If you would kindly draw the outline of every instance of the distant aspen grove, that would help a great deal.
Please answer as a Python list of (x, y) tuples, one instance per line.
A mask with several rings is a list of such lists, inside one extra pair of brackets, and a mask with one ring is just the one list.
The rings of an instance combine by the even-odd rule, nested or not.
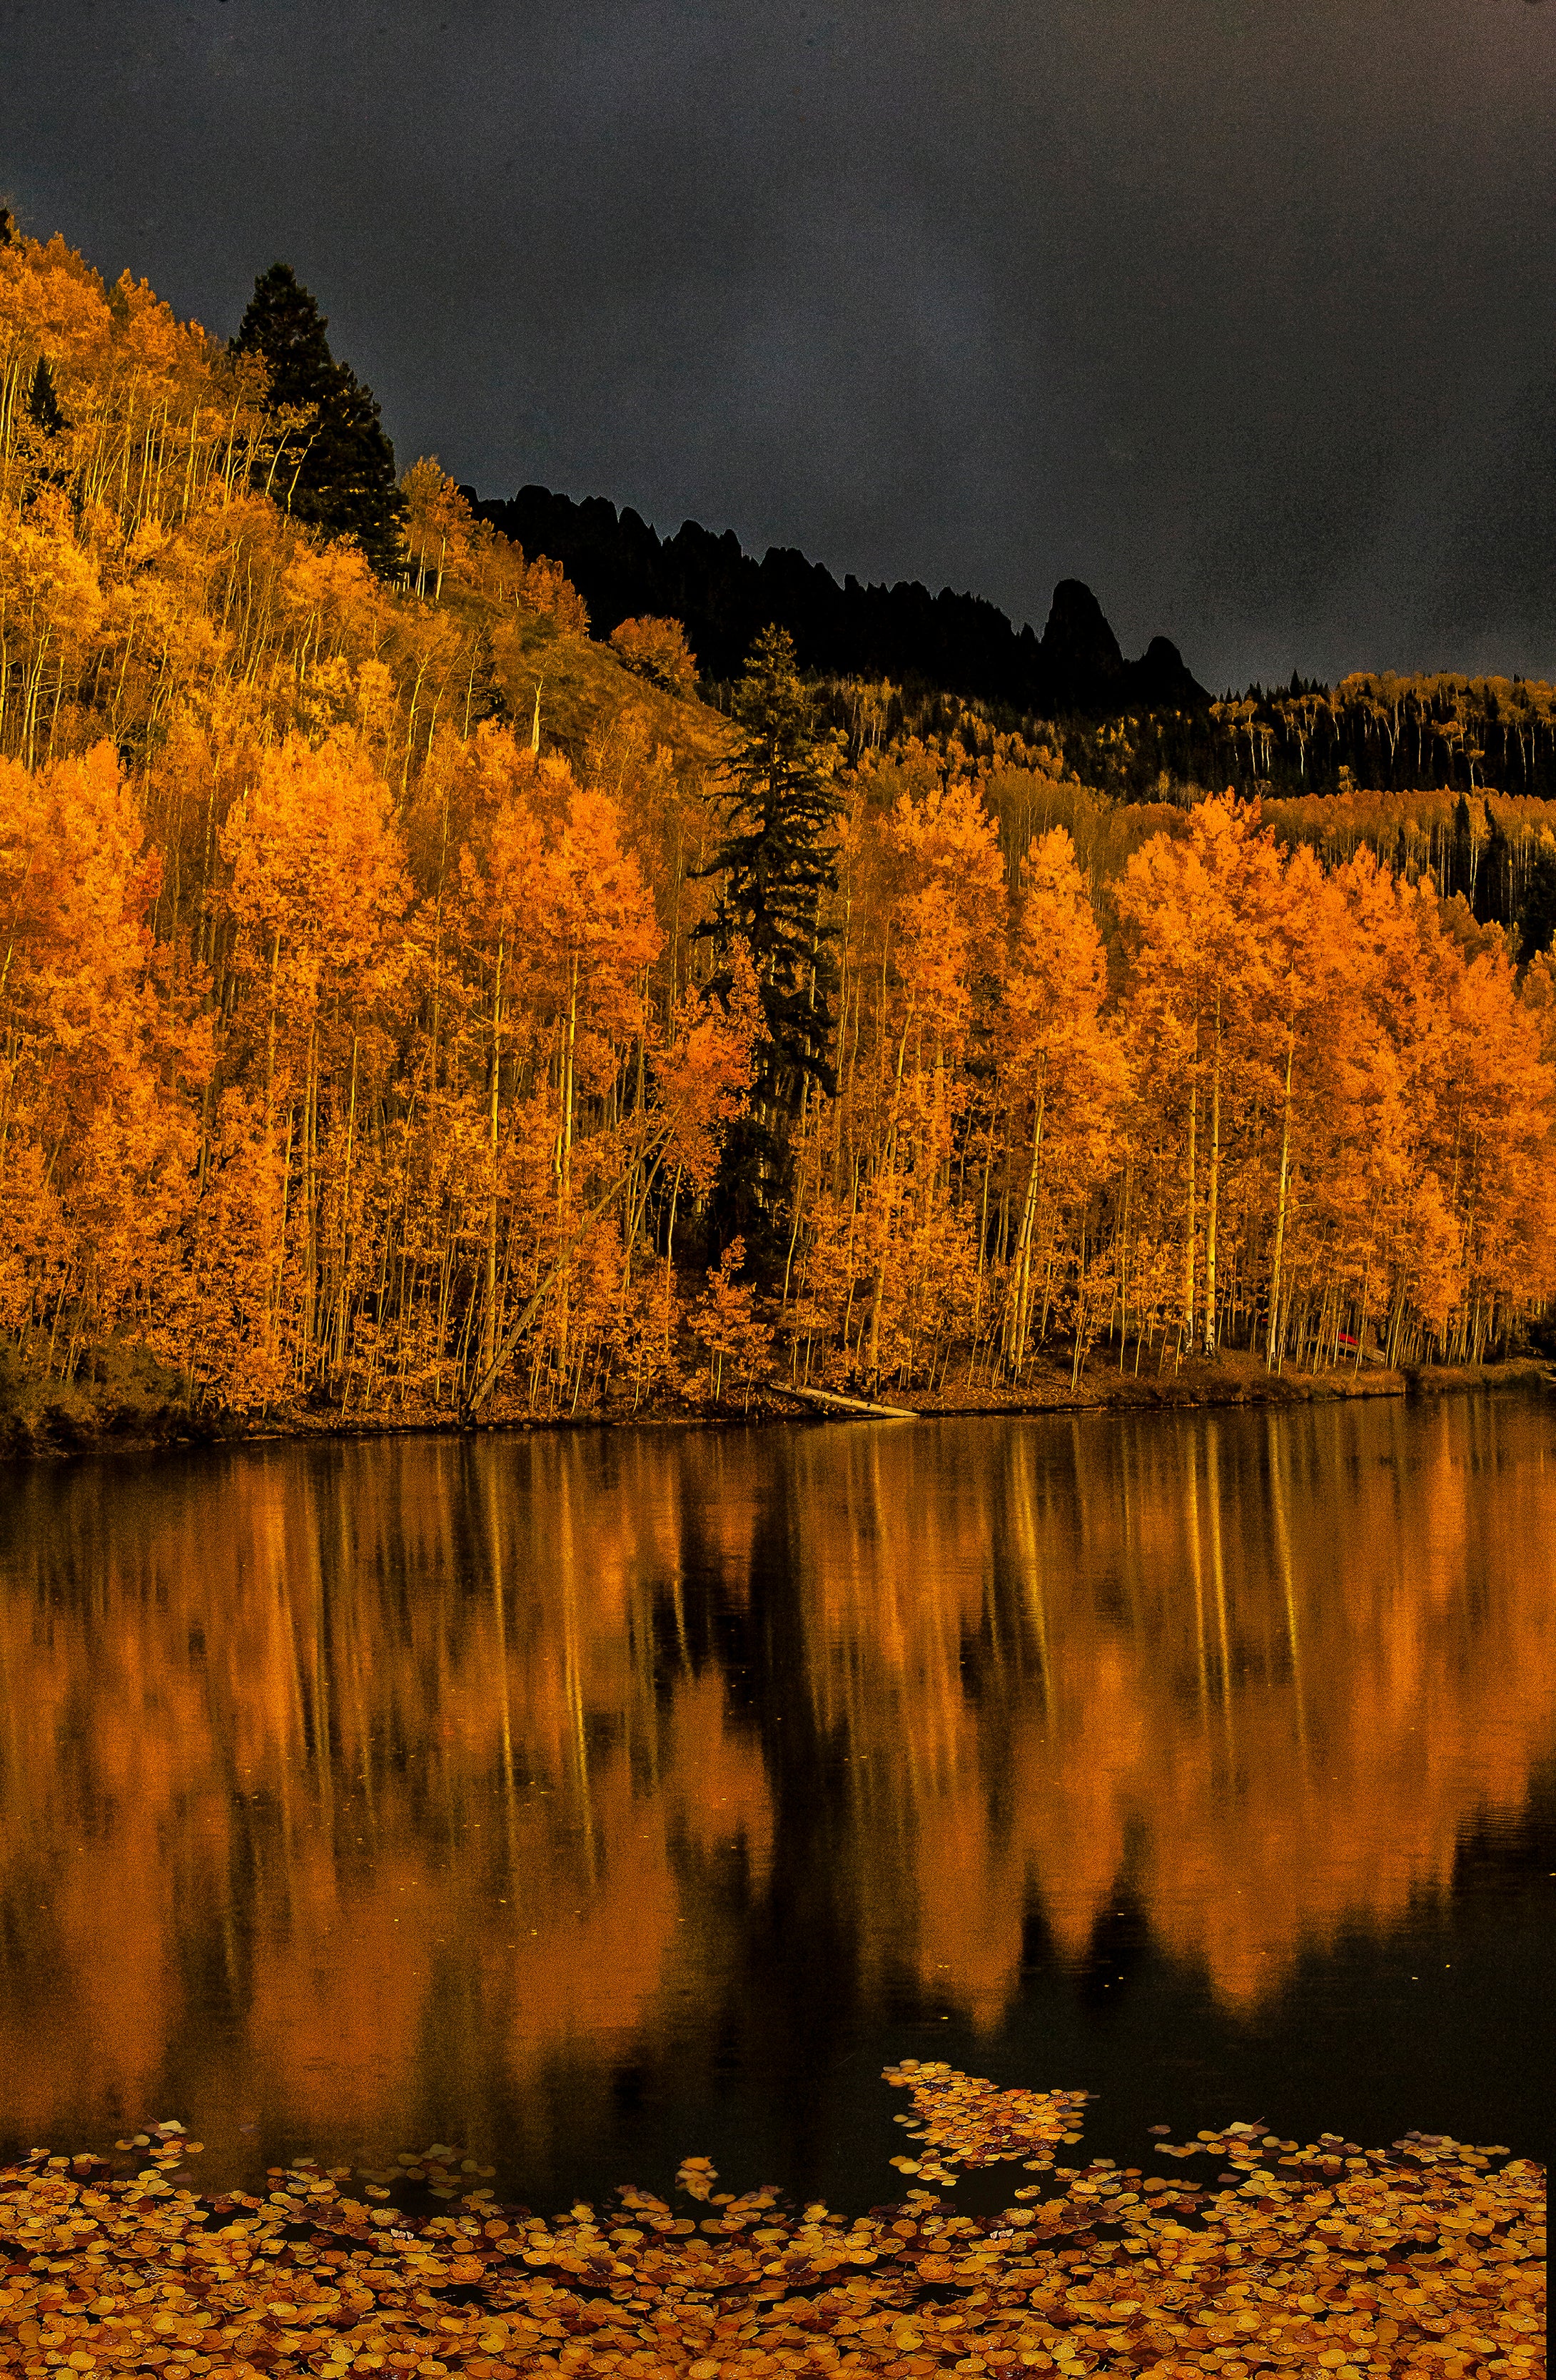
[[(680, 619), (644, 612), (598, 633), (563, 566), (482, 520), (433, 457), (399, 475), (371, 395), (330, 352), (323, 317), (285, 266), (266, 272), (230, 346), (0, 216), (0, 1330), (6, 1379), (65, 1397), (143, 1354), (196, 1410), (412, 1421), (743, 1407), (777, 1387), (1017, 1400), (1039, 1374), (1139, 1376), (1233, 1350), (1273, 1373), (1483, 1361), (1537, 1339), (1556, 1296), (1556, 840), (1544, 794), (1556, 760), (1556, 692), (1524, 681), (1368, 677), (1172, 711), (1018, 718), (980, 699), (812, 666), (782, 620), (763, 625), (715, 687)], [(1178, 773), (1183, 754), (1233, 757), (1216, 779)]]

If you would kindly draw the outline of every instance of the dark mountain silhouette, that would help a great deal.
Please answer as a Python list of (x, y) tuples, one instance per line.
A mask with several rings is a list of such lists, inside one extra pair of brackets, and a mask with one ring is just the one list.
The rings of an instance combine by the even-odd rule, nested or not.
[(985, 600), (946, 589), (933, 596), (918, 582), (865, 586), (850, 574), (840, 587), (828, 570), (792, 549), (771, 547), (760, 562), (743, 552), (733, 530), (715, 535), (692, 520), (665, 540), (633, 510), (597, 497), (580, 501), (529, 484), (510, 501), (482, 500), (465, 489), (477, 513), (531, 553), (558, 561), (587, 603), (596, 635), (606, 635), (627, 616), (663, 615), (681, 620), (705, 677), (735, 677), (757, 634), (772, 623), (791, 632), (802, 668), (830, 675), (921, 683), (1045, 716), (1204, 709), (1210, 698), (1167, 638), (1156, 637), (1139, 660), (1126, 661), (1094, 594), (1077, 579), (1060, 581), (1041, 638)]

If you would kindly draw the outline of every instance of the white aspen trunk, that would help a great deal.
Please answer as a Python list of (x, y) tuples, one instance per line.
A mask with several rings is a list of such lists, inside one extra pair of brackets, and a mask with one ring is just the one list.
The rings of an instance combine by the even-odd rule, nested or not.
[(317, 1213), (318, 1200), (318, 1028), (316, 1020), (310, 1031), (303, 1118), (305, 1269), (303, 1323), (300, 1377), (306, 1381), (311, 1365), (315, 1326), (318, 1274)]
[(354, 1144), (355, 1113), (356, 1110), (359, 1038), (354, 1033), (352, 1042), (347, 1131), (343, 1173), (342, 1211), (340, 1243), (340, 1277), (336, 1336), (336, 1369), (344, 1368), (346, 1337), (347, 1311), (347, 1268), (349, 1239), (349, 1198)]
[(504, 939), (499, 936), (493, 999), (489, 1138), (490, 1178), (485, 1291), (480, 1354), (482, 1378), (492, 1368), (496, 1341), (497, 1300), (498, 1148), (499, 1144), (502, 990)]
[[(1183, 1287), (1183, 1331), (1186, 1341), (1185, 1352), (1192, 1354), (1195, 1340), (1196, 1299), (1195, 1236), (1196, 1232), (1196, 1170), (1197, 1107), (1197, 1078), (1191, 1073), (1185, 1194)], [(1197, 1035), (1196, 1038), (1196, 1060), (1197, 1055)]]
[(979, 1206), (979, 1238), (974, 1314), (971, 1326), (967, 1381), (972, 1381), (979, 1336), (987, 1265), (987, 1241), (990, 1185), (994, 1141), (994, 1123), (998, 1109), (999, 1084), (996, 1073), (991, 1105), (990, 1124)]
[(265, 1104), (265, 1123), (268, 1130), (272, 1115), (276, 1036), (278, 964), (281, 936), (278, 928), (273, 938), (270, 996), (270, 1008), (268, 1026)]
[(1267, 1342), (1267, 1368), (1279, 1368), (1281, 1344), (1280, 1312), (1282, 1292), (1282, 1261), (1288, 1194), (1292, 1070), (1295, 1041), (1295, 1029), (1289, 1031), (1284, 1079), (1282, 1148), (1275, 1243), (1271, 1269)]
[(1205, 1353), (1211, 1356), (1216, 1353), (1218, 1330), (1216, 1302), (1217, 1234), (1220, 1159), (1220, 1083), (1222, 1050), (1220, 996), (1218, 991), (1215, 1022), (1215, 1048), (1212, 1075), (1211, 1122), (1211, 1142), (1206, 1219), (1206, 1312), (1204, 1340)]
[(289, 1108), (283, 1172), (282, 1202), (271, 1318), (271, 1345), (274, 1353), (277, 1344), (284, 1292), (286, 1252), (290, 1202), (292, 1149), (296, 1121), (295, 1111)]
[(682, 1178), (682, 1166), (677, 1162), (668, 1218), (665, 1262), (665, 1313), (664, 1354), (667, 1365), (672, 1354), (674, 1292), (673, 1246), (679, 1191)]
[(1015, 1296), (1012, 1356), (1014, 1367), (1018, 1374), (1026, 1357), (1031, 1303), (1031, 1258), (1039, 1182), (1041, 1143), (1046, 1109), (1046, 1063), (1035, 1108), (1033, 1142), (1027, 1186), (1017, 1239)]
[[(792, 1266), (800, 1229), (805, 1188), (805, 1169), (803, 1159), (796, 1184), (795, 1203), (791, 1232), (786, 1254), (781, 1305), (785, 1312), (789, 1302)], [(801, 1099), (798, 1129), (802, 1144), (805, 1130), (809, 1076), (808, 1072), (801, 1076)]]
[(1132, 1169), (1126, 1158), (1120, 1242), (1120, 1342), (1118, 1367), (1121, 1375), (1124, 1369), (1127, 1330), (1128, 1247), (1128, 1223)]
[[(565, 1241), (571, 1211), (571, 1153), (573, 1139), (576, 1039), (578, 988), (578, 963), (576, 953), (571, 965), (568, 1014), (563, 1070), (562, 1108), (558, 1172), (558, 1207), (559, 1234)], [(558, 1364), (565, 1371), (569, 1343), (569, 1270), (565, 1267), (558, 1279), (556, 1304), (556, 1330)]]
[(881, 1312), (882, 1307), (891, 1234), (892, 1210), (891, 1190), (894, 1181), (894, 1164), (906, 1051), (912, 1026), (912, 1012), (910, 1008), (905, 1025), (898, 1053), (891, 1124), (880, 1179), (887, 1184), (881, 1220), (881, 1242), (874, 1281), (869, 1339), (869, 1367), (872, 1379), (878, 1368)]

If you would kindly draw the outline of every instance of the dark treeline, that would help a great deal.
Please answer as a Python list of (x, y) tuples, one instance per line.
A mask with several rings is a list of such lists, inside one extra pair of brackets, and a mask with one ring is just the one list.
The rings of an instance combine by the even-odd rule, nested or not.
[(1198, 707), (1034, 716), (1013, 706), (928, 683), (869, 682), (836, 671), (820, 676), (818, 691), (854, 754), (911, 736), (933, 744), (954, 735), (969, 756), (993, 758), (1012, 737), (1056, 752), (1082, 783), (1120, 802), (1194, 802), (1207, 786), (1261, 800), (1345, 795), (1362, 787), (1391, 794), (1441, 790), (1476, 796), (1556, 799), (1556, 698), (1549, 683), (1514, 676), (1472, 678), (1454, 674), (1354, 673), (1332, 688), (1295, 676), (1286, 689), (1255, 688)]
[(946, 589), (934, 596), (919, 582), (863, 586), (850, 573), (840, 587), (830, 572), (792, 548), (771, 548), (760, 562), (743, 552), (732, 529), (718, 536), (690, 519), (665, 540), (633, 510), (597, 497), (579, 501), (529, 484), (510, 503), (470, 498), (475, 513), (528, 551), (553, 556), (577, 589), (601, 636), (633, 615), (670, 615), (681, 621), (706, 676), (721, 682), (736, 677), (757, 634), (773, 623), (790, 632), (802, 667), (825, 675), (918, 682), (992, 700), (1023, 714), (1112, 713), (1128, 709), (1203, 709), (1209, 699), (1167, 638), (1155, 638), (1141, 659), (1127, 662), (1095, 596), (1076, 579), (1061, 581), (1041, 638), (1027, 625), (1018, 630), (991, 601)]
[(1190, 796), (1190, 789), (1232, 786), (1245, 795), (1344, 792), (1352, 783), (1396, 792), (1428, 787), (1556, 797), (1556, 711), (1548, 686), (1514, 677), (1357, 672), (1334, 687), (1294, 674), (1283, 687), (1254, 686), (1212, 701), (1167, 638), (1155, 638), (1138, 661), (1127, 662), (1096, 597), (1077, 579), (1059, 583), (1041, 638), (981, 598), (910, 584), (863, 586), (850, 574), (842, 583), (794, 549), (771, 548), (760, 562), (743, 552), (733, 530), (716, 535), (690, 519), (665, 540), (633, 510), (597, 497), (576, 501), (530, 484), (508, 503), (468, 498), (476, 514), (529, 552), (554, 557), (581, 595), (602, 638), (628, 618), (668, 615), (682, 623), (710, 689), (735, 678), (757, 633), (774, 622), (791, 633), (802, 668), (833, 686), (833, 714), (858, 739), (857, 690), (865, 686), (875, 741), (955, 731), (967, 750), (1003, 733), (1062, 747), (1066, 763), (1085, 783), (1124, 801)]
[(1253, 688), (1210, 706), (1211, 767), (1205, 782), (1234, 784), (1244, 794), (1344, 793), (1355, 784), (1397, 792), (1432, 785), (1476, 793), (1556, 798), (1556, 698), (1550, 684), (1512, 676), (1356, 672), (1332, 688), (1294, 676), (1287, 689)]

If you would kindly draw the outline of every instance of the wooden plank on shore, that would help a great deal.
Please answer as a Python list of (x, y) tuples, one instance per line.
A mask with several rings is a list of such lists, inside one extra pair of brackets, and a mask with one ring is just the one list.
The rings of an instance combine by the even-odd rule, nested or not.
[(773, 1383), (781, 1393), (826, 1411), (873, 1417), (916, 1419), (919, 1417), (914, 1410), (851, 1397), (820, 1390)]

